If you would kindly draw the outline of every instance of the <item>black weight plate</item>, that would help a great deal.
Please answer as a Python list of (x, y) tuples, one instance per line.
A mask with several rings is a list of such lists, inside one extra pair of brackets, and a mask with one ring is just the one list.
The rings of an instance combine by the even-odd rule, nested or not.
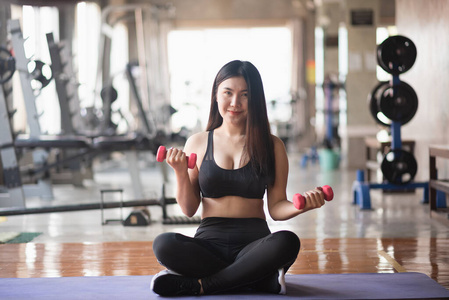
[(11, 54), (6, 48), (0, 47), (0, 84), (2, 84), (10, 80), (13, 75), (15, 71), (15, 59)]
[(385, 86), (380, 96), (377, 100), (378, 109), (390, 120), (399, 122), (403, 125), (410, 121), (414, 116), (418, 108), (418, 99), (416, 94), (414, 90), (411, 86), (406, 83), (401, 81), (399, 84)]
[(378, 104), (378, 100), (382, 94), (385, 89), (389, 86), (389, 82), (380, 82), (379, 84), (375, 86), (375, 87), (371, 93), (368, 98), (370, 111), (372, 115), (376, 122), (383, 126), (387, 127), (391, 126), (391, 120), (386, 117), (380, 110)]
[(407, 184), (413, 180), (417, 172), (417, 164), (416, 160), (413, 155), (409, 152), (401, 149), (395, 149), (397, 150), (392, 150), (385, 155), (383, 160), (381, 164), (381, 169), (382, 173), (387, 180), (389, 182), (393, 184)]
[(377, 48), (377, 60), (379, 65), (387, 72), (393, 75), (398, 75), (406, 72), (413, 66), (416, 59), (417, 54), (417, 50), (415, 45), (409, 38), (399, 35), (395, 36), (392, 36), (383, 41)]
[[(53, 77), (51, 67), (43, 62), (39, 60), (35, 60), (30, 62), (31, 66), (32, 69), (31, 74), (33, 80), (40, 83), (35, 87), (38, 89), (42, 89), (46, 87), (51, 81)], [(34, 63), (34, 68), (33, 66)]]
[(118, 97), (118, 93), (116, 89), (111, 85), (107, 85), (101, 90), (100, 95), (103, 101), (105, 101), (109, 98), (110, 101), (108, 102), (110, 103), (114, 102)]

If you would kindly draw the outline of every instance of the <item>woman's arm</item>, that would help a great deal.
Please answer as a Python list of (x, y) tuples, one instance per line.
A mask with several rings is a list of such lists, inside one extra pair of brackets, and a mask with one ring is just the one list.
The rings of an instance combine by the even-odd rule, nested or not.
[[(187, 140), (183, 151), (175, 148), (168, 149), (167, 154), (166, 161), (174, 169), (177, 184), (176, 195), (176, 199), (181, 208), (182, 212), (188, 217), (192, 217), (197, 211), (201, 202), (200, 191), (198, 181), (198, 175), (199, 171), (198, 167), (201, 163), (203, 155), (199, 155), (198, 150), (202, 149), (198, 145), (202, 145), (200, 133), (192, 136)], [(192, 153), (196, 153), (198, 157), (197, 164), (193, 169), (188, 169), (186, 157)]]
[(324, 203), (324, 194), (318, 188), (304, 193), (305, 201), (306, 205), (303, 209), (299, 210), (295, 208), (292, 202), (287, 199), (286, 191), (289, 167), (287, 153), (283, 142), (277, 137), (273, 136), (274, 141), (275, 163), (275, 180), (273, 186), (268, 186), (267, 193), (268, 209), (271, 217), (275, 220), (287, 220), (309, 210), (321, 207)]

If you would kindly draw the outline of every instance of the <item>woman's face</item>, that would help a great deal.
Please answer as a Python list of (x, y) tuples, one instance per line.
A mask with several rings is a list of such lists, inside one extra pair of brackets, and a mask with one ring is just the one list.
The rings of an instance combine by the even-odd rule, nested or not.
[(236, 125), (243, 124), (246, 122), (248, 110), (248, 94), (247, 83), (243, 77), (231, 77), (222, 82), (218, 87), (217, 92), (217, 101), (219, 113), (223, 117), (223, 121), (232, 124)]

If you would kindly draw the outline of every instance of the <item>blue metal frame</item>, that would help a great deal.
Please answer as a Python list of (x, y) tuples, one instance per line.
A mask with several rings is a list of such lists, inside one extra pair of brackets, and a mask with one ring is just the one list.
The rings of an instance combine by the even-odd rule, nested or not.
[(401, 126), (400, 122), (394, 121), (391, 125), (391, 133), (392, 139), (391, 146), (392, 150), (399, 150), (402, 148), (401, 131)]
[(310, 160), (312, 164), (319, 162), (319, 157), (318, 153), (317, 148), (313, 146), (310, 150), (310, 153), (303, 154), (300, 164), (302, 168), (306, 168), (307, 166), (308, 160)]
[[(359, 205), (361, 209), (366, 210), (372, 209), (371, 205), (370, 192), (371, 189), (378, 189), (399, 190), (410, 189), (423, 188), (423, 198), (422, 203), (429, 203), (429, 182), (412, 182), (405, 184), (401, 185), (397, 185), (389, 183), (370, 183), (364, 181), (364, 170), (357, 170), (357, 180), (353, 184), (352, 188), (353, 194), (353, 204)], [(445, 207), (446, 203), (445, 198), (443, 199), (441, 194), (439, 201), (437, 199), (437, 206), (440, 208)]]

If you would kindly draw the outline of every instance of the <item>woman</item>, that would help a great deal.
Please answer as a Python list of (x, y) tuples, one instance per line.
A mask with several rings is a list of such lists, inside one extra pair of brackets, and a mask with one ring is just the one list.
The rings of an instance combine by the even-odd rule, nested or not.
[[(270, 216), (275, 220), (286, 220), (312, 209), (320, 207), (325, 203), (322, 191), (318, 188), (305, 193), (306, 206), (300, 211), (287, 199), (286, 190), (288, 171), (288, 162), (286, 150), (282, 141), (271, 134), (262, 82), (259, 72), (249, 61), (231, 61), (218, 72), (213, 85), (210, 114), (206, 132), (198, 133), (188, 138), (183, 151), (176, 149), (168, 149), (166, 161), (174, 170), (177, 183), (176, 199), (184, 214), (191, 218), (202, 204), (202, 221), (193, 238), (176, 233), (163, 233), (154, 240), (153, 249), (158, 261), (168, 269), (154, 276), (151, 285), (154, 292), (164, 296), (212, 294), (252, 290), (258, 292), (285, 293), (284, 274), (296, 259), (300, 246), (299, 238), (291, 231), (270, 232), (265, 217), (263, 199), (265, 192)], [(187, 169), (186, 154), (196, 153), (198, 158), (195, 169)]]

